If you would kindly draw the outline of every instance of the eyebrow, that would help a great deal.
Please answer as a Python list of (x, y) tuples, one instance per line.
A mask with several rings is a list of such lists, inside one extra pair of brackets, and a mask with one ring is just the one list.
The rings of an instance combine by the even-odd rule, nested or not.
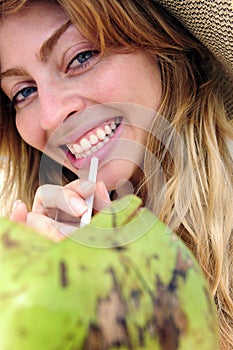
[[(42, 45), (40, 49), (39, 56), (41, 61), (45, 63), (48, 61), (50, 55), (54, 47), (61, 36), (68, 28), (72, 23), (70, 20), (64, 24), (56, 30), (53, 33)], [(28, 75), (27, 71), (19, 67), (14, 67), (16, 68), (11, 68), (5, 71), (0, 73), (0, 80), (1, 80), (8, 77), (15, 76), (21, 76)]]
[(42, 44), (40, 51), (40, 58), (42, 62), (47, 62), (48, 59), (53, 49), (61, 35), (66, 31), (71, 24), (72, 24), (70, 20), (69, 20), (59, 28)]

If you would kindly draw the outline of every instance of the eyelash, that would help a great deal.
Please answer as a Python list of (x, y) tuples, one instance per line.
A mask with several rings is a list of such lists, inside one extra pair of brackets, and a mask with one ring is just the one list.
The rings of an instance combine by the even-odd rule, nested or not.
[[(81, 52), (74, 56), (65, 69), (65, 73), (69, 73), (71, 71), (76, 71), (80, 70), (87, 69), (91, 62), (89, 62), (101, 53), (97, 50), (87, 50)], [(20, 90), (12, 97), (11, 102), (13, 106), (14, 107), (21, 102), (23, 102), (32, 94), (37, 91), (37, 87), (29, 86), (26, 87)], [(29, 95), (24, 97), (18, 101), (17, 100), (17, 99), (20, 94), (24, 95), (23, 94), (28, 92), (28, 90), (34, 90)], [(84, 62), (79, 62), (77, 63), (79, 64), (74, 64), (74, 62), (79, 59), (80, 59)], [(88, 58), (86, 59), (88, 60), (84, 61), (85, 57)], [(80, 58), (83, 56), (85, 55), (84, 59), (83, 57), (82, 59)], [(86, 57), (87, 54), (88, 54), (88, 57)]]
[[(81, 52), (76, 55), (75, 56), (69, 63), (66, 68), (66, 72), (69, 72), (67, 71), (71, 70), (75, 71), (80, 69), (84, 69), (88, 67), (90, 63), (90, 60), (95, 58), (95, 57), (99, 55), (100, 52), (97, 50), (86, 50)], [(80, 59), (82, 55), (86, 55), (89, 54), (88, 60), (84, 62), (80, 62), (76, 65), (73, 68), (72, 65), (78, 58), (79, 57)]]
[(17, 99), (20, 94), (24, 95), (22, 94), (28, 91), (26, 90), (32, 90), (34, 89), (33, 93), (34, 92), (38, 89), (36, 87), (32, 87), (32, 86), (30, 87), (26, 87), (20, 90), (12, 97), (11, 102), (12, 106), (14, 107), (21, 102), (22, 102), (29, 96), (26, 96), (18, 101), (17, 100)]

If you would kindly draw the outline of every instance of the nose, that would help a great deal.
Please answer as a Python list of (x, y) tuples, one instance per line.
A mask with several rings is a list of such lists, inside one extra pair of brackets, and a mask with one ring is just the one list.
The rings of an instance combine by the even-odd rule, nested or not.
[(75, 113), (79, 112), (84, 109), (85, 105), (85, 99), (77, 93), (69, 91), (66, 91), (65, 87), (58, 89), (55, 87), (50, 87), (50, 88), (39, 91), (40, 116), (40, 121), (41, 127), (45, 130), (50, 131), (54, 131), (58, 127), (70, 116)]

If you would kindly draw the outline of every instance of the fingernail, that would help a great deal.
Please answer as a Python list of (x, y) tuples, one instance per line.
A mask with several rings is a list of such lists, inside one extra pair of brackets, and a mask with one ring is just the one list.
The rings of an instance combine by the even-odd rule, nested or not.
[(19, 205), (23, 203), (22, 200), (18, 199), (14, 202), (12, 209), (12, 211), (15, 211)]
[(81, 215), (86, 211), (88, 207), (87, 207), (86, 203), (75, 197), (72, 197), (70, 201), (70, 205), (72, 208), (76, 213)]

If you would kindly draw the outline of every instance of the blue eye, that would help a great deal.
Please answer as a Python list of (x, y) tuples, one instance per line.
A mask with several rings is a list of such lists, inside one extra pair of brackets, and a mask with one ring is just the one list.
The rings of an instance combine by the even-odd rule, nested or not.
[(79, 63), (82, 64), (91, 58), (92, 58), (93, 54), (93, 52), (91, 51), (85, 51), (87, 52), (83, 52), (77, 55), (76, 58)]
[(70, 70), (82, 69), (86, 68), (94, 58), (96, 58), (97, 55), (99, 55), (99, 51), (95, 50), (88, 50), (79, 53), (74, 57), (68, 65), (67, 68), (67, 70), (72, 69)]
[(37, 91), (37, 87), (27, 87), (25, 88), (24, 88), (19, 91), (14, 95), (12, 99), (12, 103), (14, 106), (21, 102), (22, 101), (23, 101), (27, 98), (32, 94), (36, 92)]

